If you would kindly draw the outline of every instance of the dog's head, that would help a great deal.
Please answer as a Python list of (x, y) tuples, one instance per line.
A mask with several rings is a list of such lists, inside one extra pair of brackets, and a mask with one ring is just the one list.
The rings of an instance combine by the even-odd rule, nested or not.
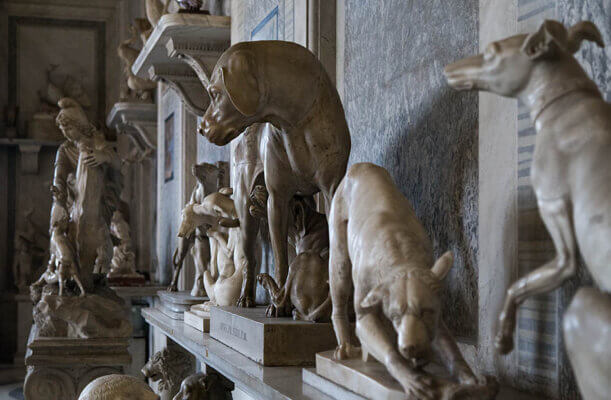
[(594, 24), (588, 21), (578, 23), (567, 30), (561, 23), (551, 20), (545, 20), (537, 32), (528, 35), (524, 34), (514, 36), (490, 43), (486, 48), (484, 53), (455, 62), (446, 66), (445, 75), (451, 87), (458, 90), (482, 90), (509, 97), (517, 97), (529, 84), (534, 75), (533, 70), (542, 63), (548, 61), (556, 61), (566, 57), (571, 57), (580, 47), (583, 40), (594, 41), (599, 47), (604, 47), (602, 36)]
[(432, 354), (432, 343), (435, 338), (440, 318), (441, 306), (439, 295), (441, 283), (453, 265), (453, 258), (450, 252), (446, 252), (435, 263), (431, 269), (423, 268), (413, 268), (396, 275), (387, 276), (384, 280), (371, 290), (359, 305), (364, 309), (381, 306), (384, 314), (392, 323), (397, 335), (397, 346), (399, 352), (414, 368), (423, 366), (430, 361)]
[(225, 145), (238, 136), (247, 127), (260, 119), (256, 114), (261, 110), (263, 93), (257, 71), (257, 65), (253, 55), (241, 44), (228, 49), (221, 57), (214, 68), (207, 90), (211, 100), (198, 132), (207, 137), (210, 142), (220, 146)]

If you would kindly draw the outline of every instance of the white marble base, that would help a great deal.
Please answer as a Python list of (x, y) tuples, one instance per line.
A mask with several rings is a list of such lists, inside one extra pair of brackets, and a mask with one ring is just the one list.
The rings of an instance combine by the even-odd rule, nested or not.
[(243, 354), (249, 358), (265, 366), (311, 365), (314, 361), (316, 353), (336, 346), (336, 340), (331, 323), (314, 323), (294, 320), (290, 318), (266, 318), (265, 313), (266, 307), (247, 308), (229, 307), (210, 307), (210, 334), (213, 338)]
[(331, 350), (316, 354), (316, 374), (326, 379), (366, 398), (373, 399), (405, 400), (405, 394), (400, 385), (387, 371), (384, 365), (376, 361), (365, 362), (360, 358), (338, 361), (333, 358), (334, 350)]
[(198, 313), (191, 311), (184, 311), (184, 320), (186, 324), (195, 328), (202, 332), (206, 333), (210, 332), (210, 316), (208, 312), (207, 315), (202, 315), (202, 313)]
[(160, 300), (159, 310), (168, 316), (173, 319), (180, 320), (184, 320), (184, 312), (190, 310), (191, 306), (202, 303), (209, 300), (208, 297), (192, 297), (188, 291), (175, 292), (171, 292), (164, 290), (159, 290), (157, 293)]
[(318, 389), (329, 396), (335, 399), (348, 400), (366, 400), (365, 398), (333, 382), (332, 382), (317, 374), (315, 368), (303, 368), (302, 373), (302, 378), (304, 383)]

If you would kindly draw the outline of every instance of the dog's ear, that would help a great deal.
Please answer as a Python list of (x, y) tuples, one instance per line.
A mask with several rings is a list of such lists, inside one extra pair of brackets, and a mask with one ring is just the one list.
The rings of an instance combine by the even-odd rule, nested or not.
[(257, 78), (255, 74), (255, 65), (254, 61), (249, 53), (242, 51), (237, 51), (228, 58), (227, 66), (221, 68), (221, 74), (225, 89), (232, 103), (239, 112), (246, 116), (252, 116), (258, 109), (261, 95)]
[(227, 196), (231, 196), (233, 193), (233, 188), (229, 187), (223, 187), (218, 190), (218, 192), (221, 194)]
[(594, 23), (587, 21), (582, 21), (569, 28), (566, 49), (573, 54), (577, 52), (582, 44), (583, 40), (587, 40), (596, 43), (600, 48), (604, 48), (605, 46), (601, 33)]
[(543, 22), (538, 31), (527, 36), (522, 46), (522, 50), (531, 60), (552, 59), (558, 56), (566, 45), (568, 35), (565, 27), (559, 22), (551, 20), (547, 20)]
[(448, 251), (439, 258), (437, 260), (431, 269), (431, 272), (436, 276), (438, 280), (442, 280), (446, 277), (453, 265), (453, 256), (451, 252), (452, 251)]
[(361, 302), (360, 305), (363, 308), (371, 308), (380, 305), (384, 298), (387, 298), (389, 295), (389, 287), (388, 282), (383, 281), (373, 288)]

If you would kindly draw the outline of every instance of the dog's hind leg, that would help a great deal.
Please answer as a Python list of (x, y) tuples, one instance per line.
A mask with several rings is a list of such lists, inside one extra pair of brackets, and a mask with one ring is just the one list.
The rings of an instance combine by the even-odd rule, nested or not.
[(513, 348), (513, 332), (515, 328), (517, 306), (530, 297), (556, 289), (567, 279), (576, 274), (576, 244), (572, 220), (572, 215), (569, 202), (564, 198), (553, 200), (539, 201), (540, 213), (553, 241), (556, 252), (555, 258), (517, 281), (508, 290), (503, 309), (499, 317), (499, 331), (495, 340), (495, 345), (502, 354), (509, 353)]

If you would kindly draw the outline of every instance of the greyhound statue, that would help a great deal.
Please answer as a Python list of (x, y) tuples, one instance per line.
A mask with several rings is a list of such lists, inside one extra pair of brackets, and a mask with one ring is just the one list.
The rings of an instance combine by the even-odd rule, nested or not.
[[(337, 90), (321, 64), (310, 51), (294, 43), (279, 41), (239, 42), (228, 49), (218, 60), (207, 88), (211, 101), (198, 132), (217, 145), (225, 145), (240, 135), (243, 130), (254, 123), (267, 122), (278, 129), (266, 128), (263, 155), (264, 177), (269, 196), (267, 205), (269, 226), (275, 265), (275, 278), (281, 287), (285, 283), (288, 270), (287, 239), (289, 220), (289, 203), (295, 194), (306, 196), (321, 191), (327, 211), (334, 193), (345, 173), (350, 150), (350, 136), (342, 105)], [(251, 300), (254, 286), (253, 274), (248, 272), (242, 290), (241, 305), (255, 305)]]
[(503, 309), (499, 317), (499, 330), (495, 344), (500, 353), (506, 354), (512, 350), (517, 307), (529, 297), (554, 290), (577, 273), (577, 258), (579, 250), (598, 288), (581, 288), (574, 297), (564, 316), (563, 328), (567, 350), (582, 395), (587, 399), (607, 399), (611, 389), (611, 273), (611, 106), (603, 100), (598, 89), (573, 56), (584, 40), (594, 41), (599, 47), (605, 46), (600, 33), (592, 22), (581, 22), (567, 29), (559, 22), (548, 20), (534, 34), (514, 36), (489, 44), (483, 54), (462, 60), (447, 66), (445, 72), (449, 84), (456, 89), (489, 91), (503, 96), (519, 98), (528, 106), (537, 132), (531, 178), (541, 216), (551, 236), (557, 253), (555, 258), (517, 281), (508, 290)]
[[(370, 163), (358, 163), (351, 167), (335, 193), (329, 216), (330, 259), (329, 263), (330, 289), (332, 301), (332, 321), (338, 343), (334, 356), (337, 360), (353, 358), (362, 353), (364, 361), (370, 355), (385, 365), (388, 371), (401, 385), (410, 399), (493, 399), (496, 395), (499, 385), (492, 379), (476, 377), (462, 356), (454, 339), (440, 317), (441, 305), (439, 295), (442, 281), (452, 267), (453, 257), (449, 251), (434, 262), (431, 243), (409, 202), (400, 192), (385, 169)], [(429, 362), (433, 355), (437, 355), (458, 382), (433, 377), (419, 370)], [(348, 314), (351, 293), (353, 294), (356, 319), (356, 334), (361, 344), (361, 349), (353, 344)]]

